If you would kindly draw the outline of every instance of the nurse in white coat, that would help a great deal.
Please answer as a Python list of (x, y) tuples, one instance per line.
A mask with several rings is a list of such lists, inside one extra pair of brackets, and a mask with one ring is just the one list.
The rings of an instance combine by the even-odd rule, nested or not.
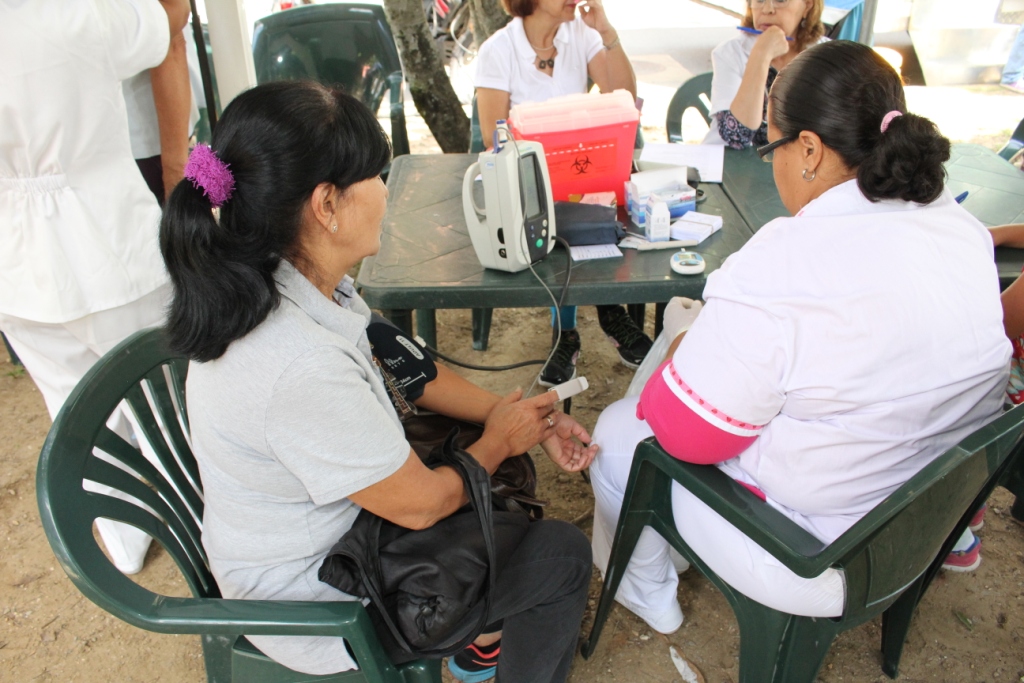
[[(868, 47), (843, 40), (810, 47), (780, 74), (769, 96), (768, 144), (757, 151), (771, 163), (782, 201), (794, 217), (773, 220), (707, 279), (704, 310), (694, 307), (676, 326), (692, 324), (638, 397), (617, 401), (600, 416), (593, 438), (602, 448), (591, 469), (596, 501), (593, 545), (596, 565), (605, 570), (635, 445), (653, 434), (669, 453), (685, 461), (716, 465), (825, 543), (831, 542), (933, 459), (1000, 412), (1011, 347), (1004, 333), (992, 244), (984, 227), (956, 203), (943, 184), (949, 143), (929, 120), (907, 112), (900, 76)], [(811, 617), (841, 616), (845, 599), (842, 575), (833, 568), (810, 580), (798, 577), (677, 484), (672, 492), (675, 522), (684, 539), (722, 578), (747, 597), (780, 611)], [(678, 580), (664, 539), (646, 529), (615, 598), (660, 632), (674, 632), (684, 619), (676, 597)]]
[[(170, 289), (156, 239), (161, 211), (137, 169), (131, 154), (121, 80), (162, 63), (169, 52), (170, 35), (181, 32), (189, 13), (187, 0), (34, 0), (30, 2), (0, 4), (0, 202), (0, 326), (41, 392), (53, 418), (80, 378), (106, 352), (135, 330), (161, 324)], [(126, 572), (139, 571), (150, 538), (137, 530), (102, 520), (97, 524), (116, 565)]]

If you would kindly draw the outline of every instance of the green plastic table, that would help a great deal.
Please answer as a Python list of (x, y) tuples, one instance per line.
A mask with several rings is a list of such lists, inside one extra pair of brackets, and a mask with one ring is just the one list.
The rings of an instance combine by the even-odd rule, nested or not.
[[(1024, 174), (993, 151), (976, 144), (958, 144), (953, 146), (950, 160), (946, 165), (949, 189), (956, 196), (968, 190), (968, 196), (961, 205), (987, 226), (1024, 222)], [(782, 204), (774, 184), (771, 164), (762, 162), (752, 147), (744, 150), (726, 149), (722, 188), (744, 220), (754, 232), (774, 218), (790, 215)], [(1002, 287), (1007, 286), (1015, 280), (1024, 266), (1024, 249), (1001, 248), (996, 250), (996, 260)]]
[[(528, 269), (515, 274), (482, 268), (473, 249), (463, 213), (462, 188), (465, 171), (478, 155), (468, 154), (398, 156), (394, 160), (388, 180), (389, 198), (379, 253), (364, 260), (356, 283), (368, 305), (379, 310), (410, 334), (412, 330), (411, 310), (416, 310), (416, 330), (428, 344), (436, 348), (435, 309), (460, 308), (550, 307), (551, 299)], [(701, 297), (707, 274), (718, 268), (727, 257), (741, 247), (753, 234), (719, 186), (704, 184), (707, 199), (700, 207), (700, 211), (723, 216), (723, 229), (701, 244), (699, 250), (708, 262), (705, 274), (684, 276), (674, 273), (669, 266), (670, 250), (642, 252), (623, 248), (624, 257), (574, 263), (565, 305), (664, 303), (674, 296)], [(560, 246), (534, 268), (557, 298), (566, 276), (567, 255)]]

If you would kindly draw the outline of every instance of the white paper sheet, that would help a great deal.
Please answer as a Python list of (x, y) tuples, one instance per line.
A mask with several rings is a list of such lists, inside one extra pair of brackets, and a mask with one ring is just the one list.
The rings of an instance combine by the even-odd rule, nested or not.
[(702, 182), (722, 182), (724, 157), (724, 145), (702, 145), (667, 143), (646, 143), (641, 153), (638, 163), (642, 170), (645, 164), (651, 164), (655, 166), (686, 166), (698, 168)]
[(603, 244), (598, 245), (574, 246), (570, 247), (570, 253), (573, 261), (582, 261), (596, 259), (622, 257), (623, 253), (615, 244)]

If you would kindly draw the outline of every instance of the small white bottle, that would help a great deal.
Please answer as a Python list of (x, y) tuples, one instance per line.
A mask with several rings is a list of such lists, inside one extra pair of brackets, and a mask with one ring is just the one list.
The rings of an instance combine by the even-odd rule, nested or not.
[(666, 202), (651, 198), (648, 203), (647, 210), (647, 217), (645, 229), (645, 234), (650, 242), (668, 241), (670, 238), (670, 213)]

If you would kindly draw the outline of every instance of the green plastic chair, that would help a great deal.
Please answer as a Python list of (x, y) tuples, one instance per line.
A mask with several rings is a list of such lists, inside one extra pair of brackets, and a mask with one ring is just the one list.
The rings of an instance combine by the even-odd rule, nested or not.
[[(643, 441), (636, 450), (593, 628), (581, 651), (586, 658), (593, 653), (632, 552), (645, 525), (653, 528), (723, 592), (736, 614), (740, 631), (740, 683), (813, 683), (836, 635), (885, 613), (883, 624), (883, 670), (895, 678), (903, 645), (917, 601), (975, 511), (1021, 451), (1021, 435), (1024, 430), (1024, 407), (1018, 407), (972, 434), (924, 468), (830, 545), (826, 545), (713, 466), (686, 464), (668, 455), (653, 438)], [(684, 541), (676, 529), (672, 511), (671, 482), (677, 481), (798, 575), (809, 579), (832, 567), (845, 571), (846, 601), (842, 617), (833, 619), (801, 617), (777, 611), (745, 597), (715, 575)]]
[[(60, 411), (44, 443), (37, 471), (37, 495), (44, 531), (64, 571), (83, 594), (106, 611), (139, 628), (162, 633), (201, 634), (209, 683), (270, 683), (328, 681), (391, 683), (441, 683), (440, 660), (421, 660), (395, 667), (379, 643), (367, 612), (360, 602), (295, 602), (222, 599), (201, 543), (202, 491), (198, 468), (189, 444), (189, 424), (185, 406), (186, 359), (169, 350), (162, 329), (137, 332), (102, 358), (83, 378)], [(120, 573), (103, 553), (93, 535), (93, 519), (100, 517), (123, 521), (146, 531), (173, 557), (194, 597), (182, 598), (157, 595)], [(244, 634), (343, 636), (361, 669), (328, 676), (313, 676), (292, 671), (267, 658), (244, 638)], [(124, 399), (168, 476), (164, 475), (136, 449), (106, 426), (107, 420)], [(83, 479), (109, 485), (134, 497), (150, 508), (83, 489)], [(99, 450), (139, 475), (95, 457)]]
[(670, 102), (666, 119), (666, 129), (669, 142), (682, 142), (682, 117), (687, 108), (693, 107), (700, 113), (706, 123), (710, 126), (711, 122), (710, 109), (710, 95), (713, 72), (706, 72), (692, 77), (679, 87)]
[(1004, 159), (1009, 160), (1024, 147), (1024, 119), (1022, 119), (1012, 134), (1010, 139), (998, 153)]
[(377, 113), (386, 92), (390, 92), (391, 139), (395, 156), (409, 154), (409, 144), (404, 113), (404, 81), (397, 46), (381, 5), (333, 3), (297, 7), (264, 17), (255, 23), (253, 38), (253, 59), (258, 83), (285, 80), (313, 79), (326, 85), (338, 87), (358, 99), (372, 111)]

